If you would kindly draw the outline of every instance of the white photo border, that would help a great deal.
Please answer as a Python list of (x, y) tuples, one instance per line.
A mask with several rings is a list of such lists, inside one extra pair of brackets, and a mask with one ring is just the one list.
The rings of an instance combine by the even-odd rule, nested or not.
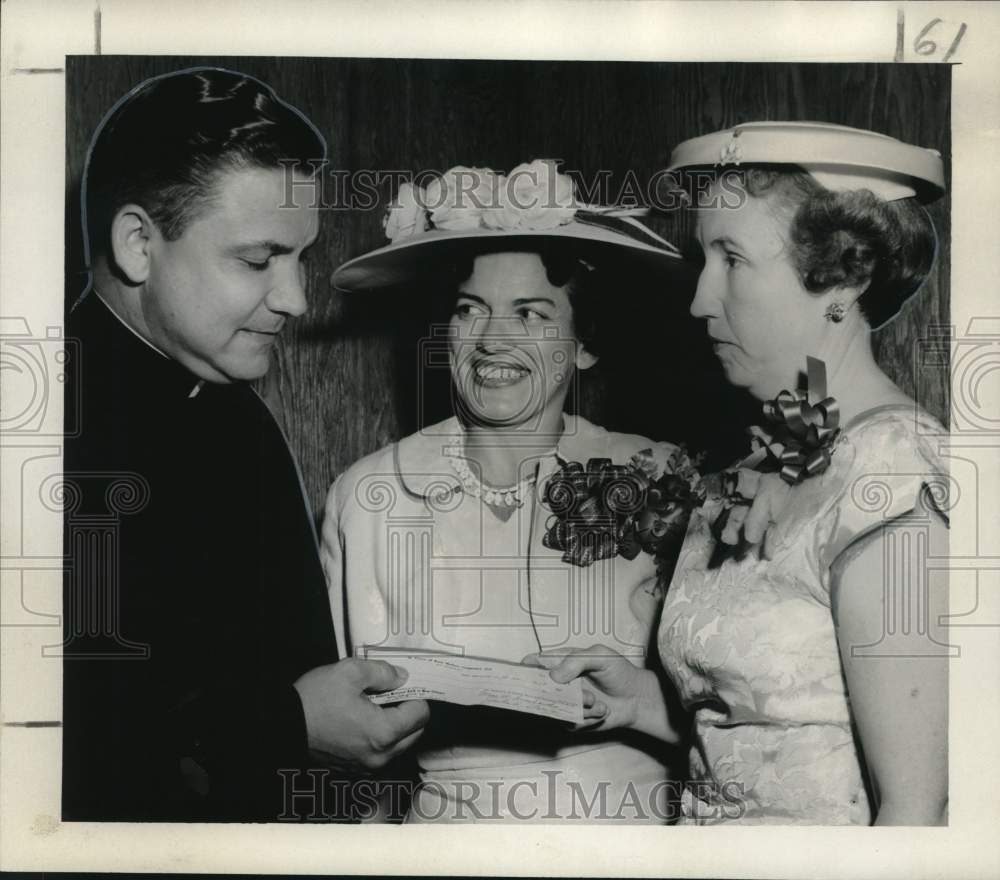
[[(608, 2), (468, 0), (461, 3), (346, 2), (202, 0), (49, 0), (5, 0), (2, 9), (2, 202), (0, 206), (0, 318), (25, 320), (35, 336), (62, 327), (65, 178), (65, 56), (73, 54), (238, 55), (690, 61), (943, 62), (961, 26), (966, 27), (953, 52), (951, 317), (958, 339), (998, 345), (1000, 308), (990, 263), (1000, 251), (1000, 88), (995, 61), (1000, 40), (1000, 5), (968, 3)], [(1000, 703), (996, 683), (1000, 678), (1000, 556), (981, 556), (975, 548), (998, 547), (999, 430), (952, 439), (978, 471), (976, 515), (953, 522), (953, 547), (972, 547), (955, 566), (973, 571), (978, 590), (972, 624), (955, 632), (963, 656), (953, 663), (951, 694), (951, 802), (949, 827), (928, 829), (789, 828), (576, 828), (547, 825), (445, 828), (300, 825), (63, 824), (59, 819), (61, 740), (59, 727), (23, 727), (25, 720), (61, 717), (61, 663), (38, 661), (57, 627), (18, 626), (18, 599), (30, 587), (36, 607), (59, 615), (61, 574), (0, 567), (3, 721), (0, 735), (0, 866), (5, 870), (99, 870), (173, 872), (488, 874), (565, 876), (966, 877), (1000, 875), (1000, 853), (995, 832), (1000, 812)], [(30, 454), (58, 456), (59, 439), (28, 443), (2, 438), (5, 486)], [(10, 544), (27, 527), (20, 498), (4, 489), (2, 558), (16, 556)], [(1000, 418), (996, 369), (985, 371), (979, 391), (995, 425)], [(32, 535), (35, 547), (60, 548), (61, 536), (53, 529)], [(952, 604), (971, 602), (966, 592)]]

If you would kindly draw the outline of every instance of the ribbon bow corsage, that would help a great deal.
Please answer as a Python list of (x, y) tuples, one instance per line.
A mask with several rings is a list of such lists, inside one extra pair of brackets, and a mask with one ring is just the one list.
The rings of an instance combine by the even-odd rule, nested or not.
[(754, 426), (749, 429), (752, 452), (732, 469), (717, 476), (709, 493), (717, 497), (722, 510), (712, 523), (712, 533), (720, 543), (735, 507), (749, 508), (757, 492), (761, 474), (777, 473), (788, 486), (795, 486), (809, 477), (822, 474), (830, 465), (835, 442), (840, 432), (840, 411), (837, 401), (827, 394), (826, 364), (820, 359), (807, 357), (807, 388), (794, 392), (782, 390), (774, 400), (763, 403), (763, 414), (768, 427)]
[(772, 427), (769, 432), (757, 425), (750, 429), (754, 452), (739, 465), (764, 472), (779, 472), (782, 479), (790, 485), (796, 485), (808, 477), (822, 474), (830, 465), (833, 445), (839, 433), (840, 411), (836, 399), (827, 395), (826, 367), (823, 361), (809, 356), (807, 360), (807, 389), (794, 392), (783, 390), (774, 400), (763, 403), (763, 414)]

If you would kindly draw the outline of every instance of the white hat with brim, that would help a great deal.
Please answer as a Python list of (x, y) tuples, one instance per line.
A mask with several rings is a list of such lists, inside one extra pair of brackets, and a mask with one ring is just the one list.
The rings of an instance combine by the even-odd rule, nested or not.
[(773, 121), (746, 123), (682, 142), (672, 152), (667, 172), (703, 168), (766, 164), (792, 164), (804, 168), (824, 187), (836, 191), (867, 189), (887, 201), (915, 197), (922, 202), (932, 201), (943, 194), (945, 187), (943, 163), (939, 152), (911, 145), (879, 133), (829, 123)]
[(594, 214), (585, 222), (579, 219), (585, 212), (579, 211), (572, 221), (550, 228), (538, 229), (525, 228), (509, 230), (480, 228), (455, 230), (433, 229), (417, 233), (350, 260), (335, 270), (332, 280), (335, 289), (345, 292), (363, 292), (399, 286), (431, 273), (442, 261), (467, 253), (501, 250), (504, 241), (510, 242), (511, 250), (533, 249), (543, 240), (579, 241), (583, 246), (582, 250), (595, 265), (608, 262), (619, 264), (625, 261), (641, 270), (672, 277), (680, 281), (693, 280), (696, 270), (672, 245), (630, 217)]

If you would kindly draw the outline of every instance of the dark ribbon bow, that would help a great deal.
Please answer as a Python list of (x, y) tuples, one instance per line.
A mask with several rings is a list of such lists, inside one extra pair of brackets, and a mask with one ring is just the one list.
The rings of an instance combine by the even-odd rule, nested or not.
[(563, 552), (563, 561), (582, 566), (629, 549), (632, 559), (640, 551), (637, 545), (633, 551), (628, 540), (626, 523), (630, 515), (635, 513), (644, 503), (648, 478), (624, 466), (613, 464), (610, 459), (591, 458), (585, 467), (579, 462), (564, 462), (545, 486), (544, 501), (552, 512), (543, 541), (544, 546)]
[(598, 560), (618, 555), (632, 561), (642, 550), (654, 554), (664, 540), (684, 530), (688, 514), (696, 502), (686, 480), (670, 473), (654, 481), (642, 471), (632, 467), (612, 464), (610, 459), (589, 459), (586, 467), (578, 462), (564, 462), (546, 484), (543, 500), (552, 512), (543, 539), (544, 546), (563, 552), (562, 561), (584, 567)]
[(782, 479), (790, 485), (796, 485), (807, 477), (823, 473), (830, 464), (833, 443), (839, 433), (840, 411), (836, 399), (827, 395), (826, 364), (820, 359), (807, 357), (807, 387), (805, 391), (791, 392), (783, 389), (774, 400), (763, 403), (764, 416), (774, 427), (770, 434), (756, 426), (750, 429), (758, 449), (739, 466), (779, 472)]

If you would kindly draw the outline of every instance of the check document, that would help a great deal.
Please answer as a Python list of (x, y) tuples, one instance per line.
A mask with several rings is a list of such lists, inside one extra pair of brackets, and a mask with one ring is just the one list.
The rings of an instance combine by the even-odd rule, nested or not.
[(583, 708), (581, 679), (575, 679), (567, 684), (560, 684), (552, 680), (547, 669), (495, 660), (446, 654), (407, 654), (385, 651), (370, 651), (360, 655), (372, 659), (381, 659), (407, 670), (409, 677), (404, 685), (391, 691), (370, 695), (371, 701), (381, 704), (418, 699), (434, 699), (464, 705), (482, 705), (534, 714), (572, 723), (583, 723)]

